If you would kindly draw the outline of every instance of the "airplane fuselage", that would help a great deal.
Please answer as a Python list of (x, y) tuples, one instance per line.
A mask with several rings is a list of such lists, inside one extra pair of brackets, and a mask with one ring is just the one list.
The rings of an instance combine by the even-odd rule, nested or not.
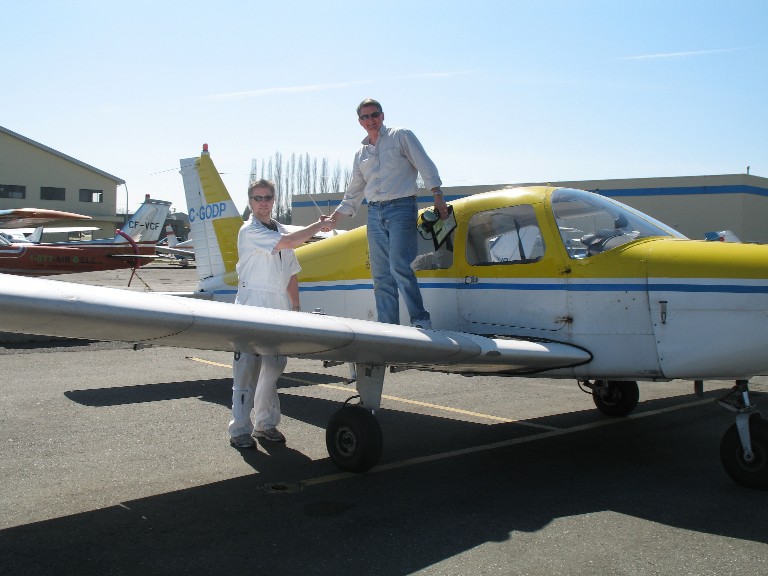
[(155, 254), (155, 244), (141, 244), (136, 253), (128, 243), (117, 244), (110, 240), (103, 243), (82, 243), (82, 247), (74, 244), (18, 244), (0, 245), (0, 272), (21, 275), (51, 275), (128, 268), (142, 265), (150, 260), (132, 258), (137, 254), (143, 256), (151, 256)]
[[(580, 365), (546, 371), (546, 376), (612, 380), (729, 379), (768, 373), (768, 246), (689, 240), (675, 230), (623, 204), (589, 192), (541, 186), (500, 190), (451, 201), (456, 227), (445, 242), (419, 231), (419, 255), (413, 264), (434, 329), (495, 337), (550, 341), (585, 349), (593, 359)], [(344, 318), (377, 320), (365, 226), (300, 248), (296, 251), (302, 270), (299, 276), (302, 309)], [(182, 161), (182, 165), (197, 166), (208, 190), (205, 195), (192, 170), (187, 176), (188, 205), (201, 213), (211, 202), (225, 207), (206, 220), (207, 232), (198, 229), (200, 246), (210, 237), (228, 248), (201, 278), (197, 293), (224, 301), (233, 301), (237, 288), (233, 239), (242, 221), (206, 152), (200, 158)], [(400, 324), (410, 324), (401, 301)]]
[[(426, 307), (431, 313), (434, 328), (493, 336), (551, 340), (584, 348), (594, 356), (590, 363), (549, 373), (562, 377), (647, 380), (735, 378), (768, 373), (768, 265), (768, 246), (693, 241), (671, 235), (625, 238), (626, 243), (587, 255), (580, 241), (573, 242), (563, 233), (565, 218), (558, 220), (550, 210), (552, 189), (501, 192), (484, 199), (465, 199), (453, 203), (457, 221), (452, 253), (436, 268), (417, 271)], [(326, 314), (374, 320), (376, 316), (364, 228), (297, 250), (303, 271), (300, 277), (303, 309), (321, 311)], [(488, 255), (478, 257), (476, 251), (489, 239), (475, 230), (516, 211), (524, 215), (517, 222), (534, 231), (527, 241), (517, 228), (506, 248), (516, 254), (510, 260), (501, 256), (503, 234), (493, 237)], [(579, 226), (602, 216), (598, 214), (579, 215)], [(519, 257), (527, 242), (534, 257)], [(401, 304), (401, 323), (409, 324)]]

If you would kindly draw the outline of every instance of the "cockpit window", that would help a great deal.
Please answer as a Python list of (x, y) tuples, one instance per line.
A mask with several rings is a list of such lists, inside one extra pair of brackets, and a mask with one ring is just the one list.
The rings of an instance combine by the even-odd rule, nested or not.
[(475, 214), (469, 222), (467, 244), (467, 262), (472, 265), (516, 264), (536, 262), (542, 258), (545, 248), (540, 229), (533, 207), (529, 205), (519, 205)]
[(570, 258), (581, 258), (590, 257), (640, 238), (660, 237), (686, 238), (682, 234), (662, 223), (625, 205), (605, 197), (579, 190), (562, 188), (553, 192), (551, 198), (552, 209), (563, 241)]

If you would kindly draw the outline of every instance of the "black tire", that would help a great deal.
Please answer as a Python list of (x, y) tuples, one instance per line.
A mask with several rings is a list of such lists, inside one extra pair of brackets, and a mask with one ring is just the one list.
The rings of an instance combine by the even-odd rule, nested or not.
[(593, 401), (598, 409), (604, 414), (608, 416), (617, 417), (625, 416), (631, 413), (637, 406), (639, 399), (639, 389), (636, 381), (595, 381), (596, 388), (592, 392)]
[(720, 452), (721, 463), (726, 472), (735, 482), (744, 487), (761, 490), (768, 490), (768, 423), (755, 413), (750, 417), (749, 424), (752, 450), (754, 457), (753, 462), (745, 462), (744, 457), (744, 452), (736, 424), (731, 425), (721, 439)]
[(364, 408), (356, 406), (345, 406), (331, 416), (326, 431), (326, 444), (328, 452), (333, 462), (343, 470), (353, 472), (365, 472), (377, 464), (383, 451), (383, 437), (380, 425), (372, 413)]

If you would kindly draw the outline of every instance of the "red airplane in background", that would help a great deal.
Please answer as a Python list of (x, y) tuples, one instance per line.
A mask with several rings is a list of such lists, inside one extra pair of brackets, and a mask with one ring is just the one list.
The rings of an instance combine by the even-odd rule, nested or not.
[[(171, 202), (151, 199), (147, 196), (144, 202), (134, 215), (112, 239), (84, 241), (41, 243), (17, 243), (0, 236), (0, 272), (11, 274), (30, 276), (61, 274), (116, 269), (137, 268), (156, 257), (155, 249), (168, 214)], [(65, 212), (23, 208), (8, 210), (0, 210), (0, 227), (6, 228), (36, 226), (55, 220), (83, 220), (91, 217)]]

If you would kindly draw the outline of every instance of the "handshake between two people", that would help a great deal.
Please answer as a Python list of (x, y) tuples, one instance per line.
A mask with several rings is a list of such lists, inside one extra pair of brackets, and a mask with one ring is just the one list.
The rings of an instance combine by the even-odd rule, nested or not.
[(335, 227), (337, 220), (331, 216), (321, 215), (320, 218), (316, 224), (320, 224), (320, 231), (324, 232), (328, 232), (332, 231)]

